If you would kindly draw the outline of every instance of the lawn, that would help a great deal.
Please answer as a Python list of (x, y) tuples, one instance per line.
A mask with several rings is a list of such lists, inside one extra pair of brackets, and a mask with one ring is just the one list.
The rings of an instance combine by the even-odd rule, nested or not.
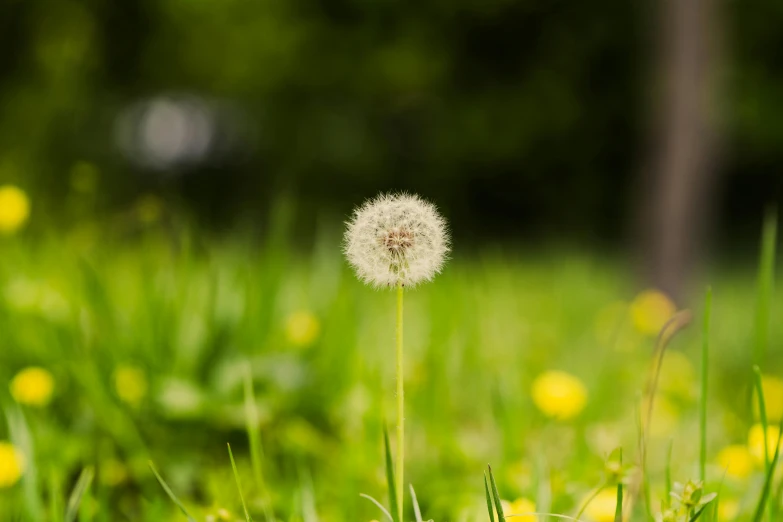
[[(382, 521), (383, 513), (360, 493), (388, 502), (384, 457), (384, 428), (395, 438), (395, 292), (374, 290), (358, 282), (342, 257), (340, 223), (324, 227), (312, 243), (287, 240), (292, 234), (281, 224), (262, 234), (235, 232), (220, 237), (150, 219), (132, 226), (84, 226), (50, 237), (22, 233), (0, 238), (0, 442), (0, 520), (151, 521), (186, 520), (153, 475), (150, 461), (196, 520), (246, 520), (226, 444), (230, 443), (248, 510), (254, 521)], [(664, 295), (638, 288), (622, 256), (541, 248), (529, 252), (454, 244), (452, 258), (435, 281), (405, 293), (406, 481), (413, 484), (426, 521), (488, 521), (483, 473), (490, 462), (507, 513), (532, 509), (574, 516), (592, 492), (598, 492), (580, 519), (601, 522), (615, 520), (611, 452), (621, 446), (628, 492), (639, 471), (639, 424), (644, 422), (657, 331), (676, 310)], [(699, 480), (703, 290), (709, 281), (713, 295), (709, 343), (705, 494), (719, 491), (717, 520), (752, 520), (765, 478), (764, 438), (753, 403), (754, 361), (761, 362), (768, 422), (775, 425), (783, 415), (783, 331), (781, 294), (772, 294), (768, 336), (759, 333), (756, 267), (716, 265), (693, 285), (692, 322), (671, 339), (663, 361), (646, 441), (651, 512), (659, 511), (668, 481)], [(776, 518), (782, 491), (775, 480), (766, 516)], [(645, 520), (646, 505), (640, 492), (633, 519)], [(770, 459), (774, 450), (776, 428), (771, 427)]]

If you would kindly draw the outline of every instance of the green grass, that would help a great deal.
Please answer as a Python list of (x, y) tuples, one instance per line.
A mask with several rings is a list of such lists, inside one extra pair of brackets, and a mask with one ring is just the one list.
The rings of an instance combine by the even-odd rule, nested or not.
[[(78, 520), (123, 521), (205, 520), (225, 508), (234, 519), (313, 521), (305, 496), (312, 495), (318, 521), (381, 521), (382, 513), (358, 494), (388, 499), (383, 431), (395, 415), (394, 294), (373, 291), (356, 282), (341, 259), (339, 229), (326, 228), (312, 245), (287, 246), (284, 232), (273, 232), (265, 242), (245, 236), (217, 240), (194, 233), (175, 235), (152, 227), (130, 241), (100, 238), (3, 239), (0, 278), (0, 399), (8, 418), (0, 420), (0, 440), (14, 440), (29, 454), (28, 475), (14, 488), (0, 490), (0, 521), (48, 520), (65, 511), (82, 469), (94, 468), (94, 480), (79, 506)], [(621, 260), (555, 250), (525, 254), (456, 251), (455, 258), (434, 282), (406, 293), (406, 486), (415, 485), (419, 509), (435, 521), (487, 521), (485, 495), (511, 501), (521, 496), (538, 502), (537, 510), (573, 516), (602, 477), (605, 456), (619, 445), (626, 464), (638, 464), (635, 412), (656, 340), (636, 331), (627, 309), (612, 303), (631, 301), (638, 290)], [(673, 339), (667, 351), (683, 354), (689, 366), (678, 375), (662, 373), (655, 404), (674, 410), (667, 420), (656, 411), (646, 444), (653, 509), (665, 495), (669, 444), (672, 440), (670, 476), (681, 483), (705, 473), (708, 491), (714, 491), (723, 471), (713, 460), (718, 450), (729, 443), (744, 443), (750, 424), (748, 375), (761, 334), (765, 340), (764, 374), (783, 375), (783, 354), (775, 350), (783, 336), (783, 325), (771, 319), (759, 335), (755, 303), (770, 317), (783, 308), (769, 275), (763, 276), (763, 301), (757, 300), (752, 269), (726, 267), (709, 274), (715, 293), (708, 348), (701, 328), (690, 326)], [(547, 420), (529, 397), (532, 379), (548, 368), (565, 370), (581, 378), (590, 393), (587, 408), (572, 421)], [(44, 408), (14, 405), (6, 385), (19, 369), (31, 365), (43, 366), (56, 377), (53, 402)], [(735, 499), (741, 507), (737, 520), (752, 520), (763, 489), (768, 502), (777, 502), (775, 485), (760, 463), (749, 479), (726, 478), (720, 503)], [(137, 405), (124, 402), (115, 388), (115, 371), (122, 367), (139, 368), (147, 378), (146, 392)], [(289, 315), (304, 309), (318, 319), (319, 329), (309, 345), (299, 346), (286, 331)], [(482, 491), (482, 469), (491, 461), (495, 484)], [(166, 491), (146, 464), (155, 461)], [(415, 519), (413, 503), (406, 503), (405, 521)], [(224, 451), (230, 442), (236, 469)], [(709, 395), (702, 394), (708, 368)], [(622, 493), (630, 500), (633, 490), (627, 484)], [(183, 512), (167, 497), (175, 493)], [(303, 469), (313, 485), (303, 485)]]

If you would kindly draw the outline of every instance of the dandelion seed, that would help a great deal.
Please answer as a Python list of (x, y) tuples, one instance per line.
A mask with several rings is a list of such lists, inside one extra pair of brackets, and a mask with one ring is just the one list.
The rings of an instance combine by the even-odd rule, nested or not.
[(345, 238), (344, 252), (349, 262), (363, 282), (379, 288), (398, 286), (412, 287), (419, 283), (431, 280), (442, 268), (449, 249), (449, 238), (444, 218), (437, 212), (435, 206), (414, 195), (402, 194), (381, 195), (358, 208), (349, 222)]
[(50, 403), (54, 389), (54, 379), (51, 373), (45, 369), (38, 367), (29, 367), (20, 371), (12, 380), (10, 384), (10, 392), (16, 402), (20, 404), (37, 407), (42, 407), (46, 406)]
[(8, 488), (14, 485), (21, 477), (25, 469), (25, 460), (21, 452), (15, 446), (8, 442), (4, 441), (0, 441), (0, 489)]
[(578, 415), (585, 407), (587, 400), (587, 391), (585, 386), (577, 377), (561, 371), (548, 371), (537, 377), (533, 383), (532, 390), (532, 397), (535, 404), (545, 415), (562, 420), (568, 420)]
[(30, 205), (29, 200), (24, 191), (17, 187), (12, 185), (0, 186), (0, 234), (10, 234), (15, 232), (24, 225), (29, 216), (30, 210)]

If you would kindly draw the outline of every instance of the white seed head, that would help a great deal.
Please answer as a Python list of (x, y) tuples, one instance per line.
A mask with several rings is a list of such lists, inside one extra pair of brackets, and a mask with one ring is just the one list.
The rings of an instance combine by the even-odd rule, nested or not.
[(354, 212), (352, 219), (347, 224), (344, 251), (350, 265), (354, 268), (359, 279), (378, 288), (402, 285), (408, 287), (430, 280), (441, 270), (449, 249), (449, 239), (446, 222), (434, 206), (415, 195), (402, 194), (383, 194), (366, 202)]

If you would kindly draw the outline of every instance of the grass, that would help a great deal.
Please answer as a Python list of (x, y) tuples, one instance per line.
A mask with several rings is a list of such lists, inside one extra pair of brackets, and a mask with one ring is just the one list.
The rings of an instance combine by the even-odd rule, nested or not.
[[(0, 280), (0, 383), (7, 383), (21, 369), (34, 364), (50, 370), (57, 384), (48, 407), (16, 406), (2, 384), (0, 398), (9, 419), (0, 421), (0, 439), (21, 440), (36, 476), (0, 493), (0, 521), (28, 521), (33, 510), (44, 520), (68, 508), (67, 498), (51, 499), (47, 492), (74, 492), (82, 469), (94, 468), (94, 479), (80, 503), (78, 521), (204, 520), (226, 509), (232, 519), (307, 521), (314, 518), (302, 498), (312, 493), (319, 521), (382, 519), (377, 507), (358, 496), (388, 497), (383, 431), (396, 410), (394, 350), (394, 300), (356, 283), (339, 255), (339, 229), (325, 229), (309, 247), (287, 245), (279, 231), (263, 242), (248, 236), (211, 240), (194, 233), (174, 235), (153, 226), (127, 242), (98, 237), (4, 238)], [(405, 520), (413, 519), (417, 508), (435, 521), (487, 521), (485, 493), (496, 507), (492, 517), (515, 518), (497, 510), (500, 499), (531, 498), (539, 510), (573, 516), (602, 477), (605, 455), (622, 446), (625, 463), (637, 463), (634, 413), (656, 340), (637, 330), (627, 305), (637, 292), (628, 268), (618, 260), (571, 252), (543, 251), (532, 255), (486, 252), (468, 257), (461, 251), (434, 283), (406, 293), (406, 484), (415, 484), (418, 502), (406, 511)], [(726, 267), (709, 274), (716, 297), (708, 326), (687, 328), (672, 340), (665, 356), (682, 355), (673, 370), (664, 364), (646, 446), (653, 509), (666, 497), (667, 474), (680, 483), (704, 474), (708, 491), (714, 491), (724, 470), (714, 461), (718, 450), (731, 443), (744, 444), (750, 424), (748, 378), (760, 340), (765, 338), (764, 375), (782, 375), (783, 355), (774, 351), (783, 329), (777, 321), (759, 322), (754, 307), (769, 318), (782, 308), (768, 268), (761, 279), (764, 298), (758, 302), (751, 269)], [(571, 421), (547, 419), (530, 400), (530, 383), (540, 372), (558, 368), (578, 376), (590, 390), (587, 408)], [(758, 502), (778, 503), (774, 468), (758, 463), (748, 478), (727, 477), (720, 500), (739, 503), (738, 520), (755, 520)], [(140, 369), (147, 386), (138, 402), (128, 401), (116, 385), (117, 370), (126, 367)], [(317, 319), (317, 332), (305, 343), (288, 321), (301, 310)], [(492, 461), (493, 477), (482, 493), (481, 470)], [(666, 465), (669, 441), (673, 441), (670, 466)], [(303, 483), (303, 469), (312, 479), (312, 487)], [(234, 466), (223, 448), (230, 443)], [(633, 491), (620, 489), (629, 503)]]

